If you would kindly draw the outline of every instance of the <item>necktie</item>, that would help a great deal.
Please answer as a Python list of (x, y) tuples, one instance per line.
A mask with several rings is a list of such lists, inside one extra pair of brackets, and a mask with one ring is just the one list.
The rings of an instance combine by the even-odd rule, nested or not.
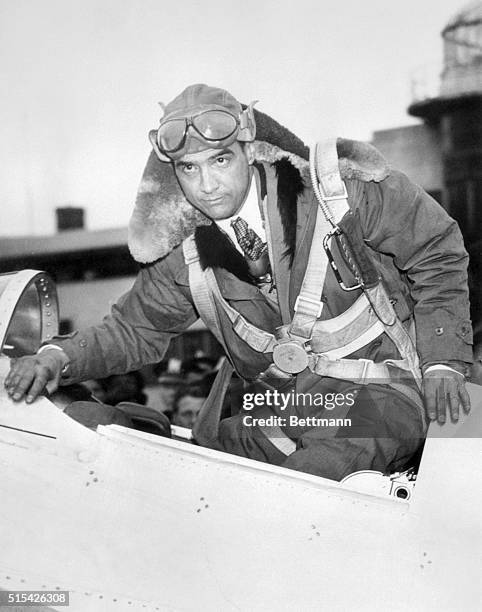
[(245, 255), (249, 270), (253, 277), (270, 282), (267, 277), (269, 274), (269, 262), (267, 244), (262, 241), (255, 231), (250, 228), (244, 219), (238, 217), (230, 222), (233, 229), (238, 243)]
[(250, 260), (253, 261), (260, 259), (267, 250), (267, 244), (263, 242), (256, 232), (249, 227), (245, 220), (240, 217), (238, 217), (230, 222), (233, 229), (238, 243), (246, 257)]

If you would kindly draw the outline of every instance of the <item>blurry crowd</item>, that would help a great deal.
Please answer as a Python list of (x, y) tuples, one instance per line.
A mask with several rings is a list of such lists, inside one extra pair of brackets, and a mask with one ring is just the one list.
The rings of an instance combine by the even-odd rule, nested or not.
[[(113, 375), (103, 379), (90, 380), (80, 384), (60, 388), (51, 399), (74, 419), (91, 428), (95, 428), (99, 425), (116, 424), (170, 437), (179, 428), (192, 429), (203, 404), (208, 396), (220, 365), (220, 361), (202, 354), (184, 361), (174, 359), (158, 364), (149, 373), (133, 372), (121, 375)], [(228, 390), (222, 417), (231, 416), (232, 406), (240, 405), (241, 399), (233, 401), (233, 394)], [(232, 390), (238, 389), (241, 382), (233, 376)]]
[(183, 427), (192, 428), (201, 407), (210, 391), (219, 367), (218, 361), (207, 356), (199, 356), (179, 363), (175, 360), (160, 364), (154, 369), (157, 374), (155, 382), (145, 386), (143, 392), (146, 397), (145, 404), (166, 415), (172, 424)]

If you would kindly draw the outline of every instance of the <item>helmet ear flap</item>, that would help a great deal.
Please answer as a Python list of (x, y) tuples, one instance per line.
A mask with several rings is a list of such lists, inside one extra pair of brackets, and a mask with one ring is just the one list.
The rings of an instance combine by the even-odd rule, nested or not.
[(155, 129), (149, 131), (149, 139), (154, 150), (156, 154), (160, 161), (165, 162), (171, 162), (172, 160), (168, 156), (161, 152), (157, 142), (157, 130), (153, 130)]
[(256, 125), (253, 108), (258, 101), (257, 100), (251, 102), (248, 106), (240, 115), (240, 128), (237, 136), (237, 140), (244, 142), (251, 142), (255, 140), (256, 132)]

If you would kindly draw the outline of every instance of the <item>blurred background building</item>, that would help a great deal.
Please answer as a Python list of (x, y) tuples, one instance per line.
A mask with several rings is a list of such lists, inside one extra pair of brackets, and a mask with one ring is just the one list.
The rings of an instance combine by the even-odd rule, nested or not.
[[(470, 276), (473, 322), (482, 326), (482, 201), (482, 2), (471, 3), (451, 19), (442, 32), (444, 59), (442, 67), (429, 66), (415, 74), (412, 83), (412, 102), (407, 110), (409, 114), (420, 119), (420, 124), (373, 132), (373, 143), (386, 157), (393, 166), (403, 171), (430, 193), (460, 224), (471, 259)], [(84, 212), (81, 208), (66, 206), (57, 209), (57, 233), (52, 236), (5, 237), (0, 239), (0, 272), (30, 268), (48, 271), (57, 282), (61, 309), (61, 332), (66, 333), (75, 328), (97, 323), (121, 294), (129, 289), (139, 268), (127, 250), (127, 228), (90, 231), (85, 228)], [(199, 323), (172, 343), (168, 356), (184, 360), (196, 353), (217, 357), (221, 348), (203, 325)]]
[(459, 223), (470, 258), (469, 276), (470, 280), (472, 317), (475, 327), (482, 325), (482, 2), (472, 2), (453, 17), (442, 31), (444, 58), (442, 67), (437, 70), (431, 65), (415, 74), (412, 81), (412, 101), (407, 113), (424, 121), (418, 125), (374, 132), (373, 144), (385, 155), (392, 165), (408, 174), (412, 180), (424, 187)]

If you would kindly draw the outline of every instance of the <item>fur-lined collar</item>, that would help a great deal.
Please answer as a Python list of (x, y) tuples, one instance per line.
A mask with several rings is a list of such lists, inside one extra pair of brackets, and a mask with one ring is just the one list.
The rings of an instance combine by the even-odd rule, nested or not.
[[(177, 246), (198, 227), (210, 225), (212, 221), (193, 207), (186, 199), (179, 185), (171, 164), (160, 162), (153, 151), (149, 158), (139, 187), (134, 210), (129, 226), (128, 241), (130, 251), (134, 259), (141, 263), (150, 263), (166, 255)], [(285, 159), (298, 170), (305, 185), (309, 185), (308, 149), (294, 135), (265, 115), (257, 111), (256, 116), (258, 140), (253, 143), (256, 162), (273, 164)], [(389, 169), (382, 155), (370, 144), (339, 138), (337, 144), (340, 172), (343, 179), (356, 179), (364, 181), (381, 181), (389, 175)]]

